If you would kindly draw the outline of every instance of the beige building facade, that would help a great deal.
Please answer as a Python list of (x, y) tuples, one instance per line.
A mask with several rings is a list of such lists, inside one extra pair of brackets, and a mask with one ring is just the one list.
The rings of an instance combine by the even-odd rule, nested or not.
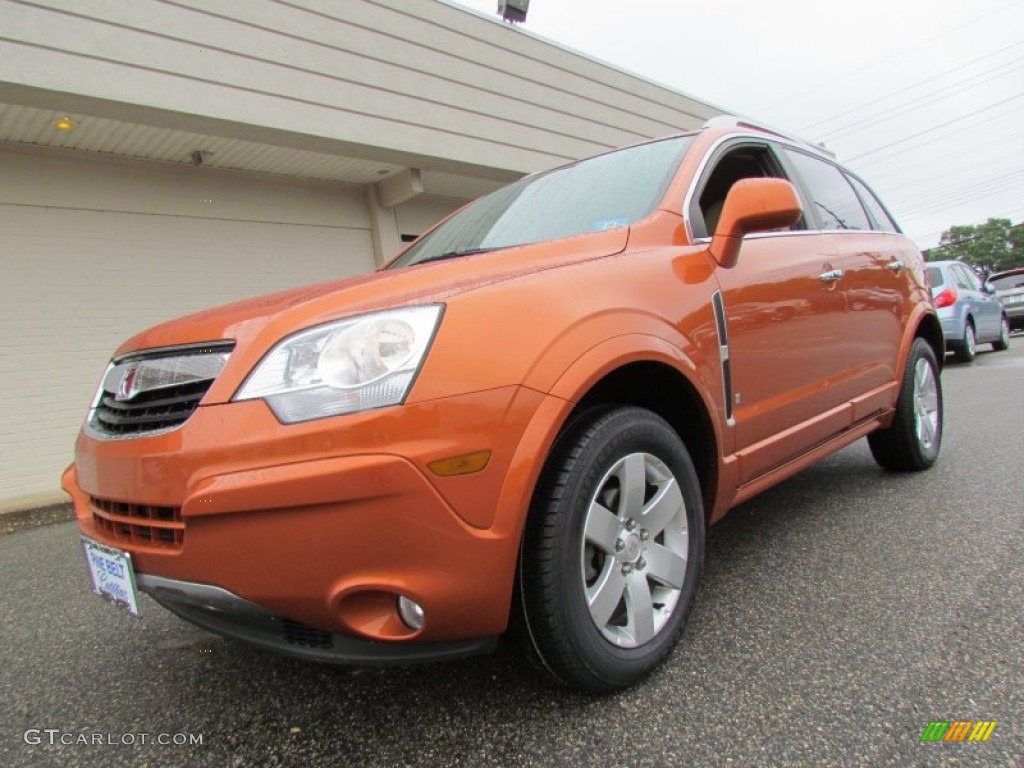
[(71, 458), (75, 435), (109, 355), (130, 334), (171, 317), (239, 298), (370, 271), (408, 240), (465, 202), (517, 177), (616, 147), (700, 125), (718, 109), (460, 7), (435, 0), (0, 0), (0, 318), (3, 330), (0, 354), (0, 511), (62, 501), (58, 475)]

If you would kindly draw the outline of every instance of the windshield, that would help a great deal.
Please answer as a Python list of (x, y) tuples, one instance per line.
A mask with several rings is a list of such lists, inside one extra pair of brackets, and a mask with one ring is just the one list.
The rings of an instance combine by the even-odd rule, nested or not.
[(927, 273), (930, 287), (934, 290), (938, 288), (944, 284), (944, 277), (940, 268), (936, 267), (927, 267)]
[(692, 138), (685, 136), (648, 143), (592, 158), (546, 173), (528, 177), (478, 199), (418, 241), (387, 267), (394, 268), (440, 259), (568, 237), (629, 225), (646, 217), (664, 195)]

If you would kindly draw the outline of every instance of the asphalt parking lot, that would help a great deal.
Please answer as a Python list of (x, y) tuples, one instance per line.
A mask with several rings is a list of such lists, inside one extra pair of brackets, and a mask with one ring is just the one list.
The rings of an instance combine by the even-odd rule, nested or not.
[[(613, 697), (593, 698), (550, 688), (506, 653), (430, 667), (355, 670), (303, 663), (248, 648), (190, 627), (143, 597), (143, 619), (132, 619), (90, 594), (75, 528), (66, 522), (0, 536), (5, 588), (0, 596), (0, 691), (0, 766), (236, 766), (317, 765), (376, 766), (859, 766), (956, 765), (1021, 766), (1024, 762), (1024, 369), (1024, 337), (1017, 335), (1009, 353), (981, 353), (973, 366), (949, 365), (943, 376), (948, 414), (942, 458), (933, 471), (909, 476), (888, 475), (877, 468), (862, 441), (741, 507), (709, 533), (705, 577), (690, 628), (668, 664), (641, 686)], [(920, 743), (925, 727), (934, 720), (994, 720), (999, 724), (985, 743)], [(201, 737), (202, 745), (140, 743), (158, 738)]]

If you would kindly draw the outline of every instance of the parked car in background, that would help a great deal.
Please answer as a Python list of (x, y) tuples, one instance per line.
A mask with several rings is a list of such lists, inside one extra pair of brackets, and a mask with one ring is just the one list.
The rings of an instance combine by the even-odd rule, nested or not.
[(1001, 351), (1008, 349), (1010, 330), (1009, 320), (1003, 306), (995, 296), (996, 290), (990, 283), (983, 283), (971, 267), (960, 261), (945, 261), (928, 262), (927, 271), (933, 298), (941, 322), (947, 349), (953, 352), (959, 362), (970, 362), (974, 360), (978, 344), (991, 343), (994, 350)]
[(988, 281), (996, 290), (996, 296), (1001, 303), (1010, 325), (1011, 330), (1024, 330), (1024, 267), (990, 274)]
[(117, 349), (97, 390), (62, 485), (73, 499), (94, 590), (137, 613), (139, 589), (180, 616), (210, 630), (306, 658), (360, 664), (448, 658), (486, 650), (512, 625), (525, 651), (558, 682), (604, 693), (633, 684), (666, 658), (681, 635), (696, 594), (704, 556), (705, 529), (737, 504), (864, 436), (877, 463), (892, 471), (920, 471), (936, 462), (942, 438), (941, 333), (920, 253), (865, 184), (816, 147), (727, 118), (694, 132), (636, 145), (523, 179), (473, 202), (424, 235), (374, 274), (290, 291), (184, 317), (139, 333)]

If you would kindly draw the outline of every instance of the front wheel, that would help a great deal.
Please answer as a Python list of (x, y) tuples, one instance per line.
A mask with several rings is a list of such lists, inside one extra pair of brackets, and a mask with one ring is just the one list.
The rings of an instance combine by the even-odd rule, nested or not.
[(888, 428), (868, 435), (869, 445), (873, 456), (880, 466), (895, 471), (920, 471), (931, 467), (938, 457), (943, 430), (943, 399), (937, 359), (931, 346), (923, 339), (917, 338), (913, 342), (903, 376), (893, 424)]
[(519, 608), (531, 653), (559, 683), (601, 694), (624, 688), (638, 682), (666, 658), (682, 634), (695, 594), (703, 562), (704, 520), (700, 488), (692, 462), (680, 438), (666, 422), (648, 410), (627, 407), (585, 415), (570, 424), (555, 445), (536, 490), (524, 536), (519, 567)]
[(1004, 316), (1001, 319), (1001, 325), (1000, 336), (998, 340), (992, 343), (993, 351), (1006, 351), (1010, 345), (1010, 327), (1008, 319)]

